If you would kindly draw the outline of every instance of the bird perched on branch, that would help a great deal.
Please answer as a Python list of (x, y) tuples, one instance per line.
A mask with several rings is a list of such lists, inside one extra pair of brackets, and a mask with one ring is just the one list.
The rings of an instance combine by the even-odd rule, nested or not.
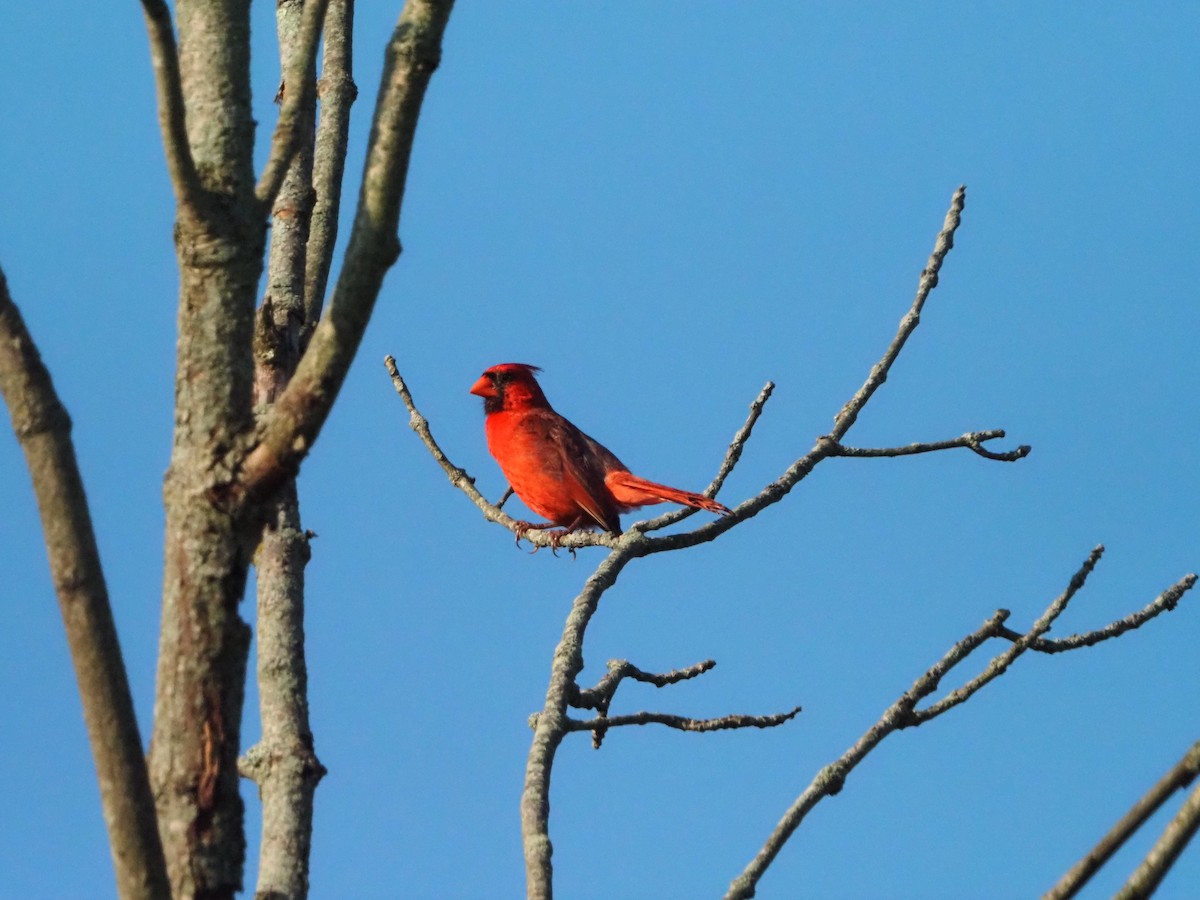
[(487, 369), (469, 390), (484, 400), (487, 445), (516, 494), (534, 512), (551, 520), (546, 525), (519, 522), (518, 539), (526, 530), (559, 525), (564, 529), (552, 535), (553, 544), (574, 530), (598, 527), (613, 534), (620, 534), (619, 514), (645, 505), (672, 502), (727, 515), (731, 510), (707, 496), (643, 479), (631, 473), (615, 455), (552, 409), (536, 380), (537, 366), (506, 362)]

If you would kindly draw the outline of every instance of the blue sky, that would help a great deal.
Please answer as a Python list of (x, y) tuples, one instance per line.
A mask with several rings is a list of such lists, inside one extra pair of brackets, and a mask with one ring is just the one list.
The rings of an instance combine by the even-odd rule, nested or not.
[[(310, 690), (317, 752), (330, 771), (317, 794), (313, 897), (511, 897), (524, 890), (517, 806), (530, 735), (525, 718), (541, 705), (552, 651), (572, 598), (600, 555), (530, 556), (451, 488), (410, 430), (381, 362), (392, 353), (447, 453), (494, 498), (505, 486), (485, 447), (480, 406), (466, 391), (484, 367), (510, 360), (539, 364), (552, 403), (642, 475), (697, 490), (708, 482), (749, 403), (769, 378), (778, 390), (722, 499), (731, 505), (757, 492), (822, 435), (896, 332), (955, 187), (969, 185), (963, 225), (917, 332), (847, 443), (883, 447), (1001, 426), (1034, 453), (1012, 466), (957, 452), (900, 460), (828, 460), (786, 500), (708, 547), (633, 563), (601, 605), (586, 646), (588, 684), (614, 656), (660, 671), (715, 657), (713, 673), (673, 688), (623, 687), (612, 712), (650, 708), (698, 716), (806, 709), (783, 729), (698, 736), (651, 728), (613, 732), (598, 753), (579, 735), (559, 753), (551, 801), (557, 887), (564, 898), (719, 896), (816, 771), (839, 755), (948, 647), (1003, 606), (1017, 628), (1032, 623), (1098, 542), (1108, 553), (1052, 636), (1098, 627), (1141, 606), (1200, 563), (1198, 354), (1200, 13), (1193, 4), (717, 4), (690, 4), (460, 4), (417, 136), (401, 231), (406, 253), (388, 278), (353, 372), (300, 480), (305, 525), (319, 534), (308, 573)], [(169, 459), (177, 270), (144, 28), (136, 4), (57, 11), (17, 4), (0, 27), (0, 264), (69, 408), (143, 731), (149, 734), (161, 584), (161, 479)], [(759, 896), (1017, 897), (1041, 893), (1197, 738), (1200, 596), (1120, 641), (1054, 658), (1027, 658), (960, 710), (888, 741), (804, 825), (761, 884)], [(27, 476), (14, 438), (0, 435), (0, 585), (9, 619), (0, 636), (0, 764), (9, 773), (0, 820), (0, 897), (103, 897), (114, 890), (97, 791)], [(358, 103), (345, 191), (354, 197), (383, 48), (399, 5), (361, 2), (355, 32)], [(273, 5), (255, 3), (260, 143), (274, 121)], [(1085, 896), (1110, 896), (1167, 821), (1160, 814)], [(1200, 882), (1200, 849), (1191, 848), (1158, 896), (1189, 897)], [(257, 801), (246, 791), (251, 861), (257, 846)], [(244, 729), (247, 746), (258, 734), (253, 688)]]

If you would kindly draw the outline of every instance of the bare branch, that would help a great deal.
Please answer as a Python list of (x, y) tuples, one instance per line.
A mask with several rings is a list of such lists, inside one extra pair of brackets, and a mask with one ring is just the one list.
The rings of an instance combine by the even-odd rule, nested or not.
[(1004, 673), (1019, 656), (1031, 649), (1062, 613), (1083, 585), (1104, 552), (1104, 548), (1098, 545), (1072, 577), (1066, 589), (1047, 608), (1026, 632), (1017, 636), (1012, 647), (995, 657), (980, 675), (925, 709), (918, 710), (917, 706), (935, 691), (946, 674), (991, 638), (1007, 637), (1012, 633), (1004, 624), (1009, 616), (1008, 610), (1000, 610), (980, 628), (962, 640), (921, 676), (846, 753), (833, 763), (823, 768), (785, 814), (755, 857), (732, 883), (726, 899), (754, 897), (756, 884), (783, 846), (813, 807), (823, 798), (838, 793), (849, 773), (890, 733), (904, 728), (920, 726), (966, 701), (984, 686)]
[(708, 659), (688, 667), (659, 674), (645, 672), (625, 660), (609, 660), (607, 673), (594, 688), (585, 690), (581, 689), (576, 690), (570, 700), (570, 706), (582, 709), (598, 709), (605, 713), (621, 681), (626, 678), (644, 683), (648, 683), (660, 688), (694, 678), (707, 672), (716, 666), (715, 660)]
[(742, 874), (732, 884), (726, 898), (754, 896), (754, 885), (811, 808), (824, 797), (839, 792), (846, 776), (882, 739), (895, 730), (922, 724), (964, 702), (985, 685), (999, 676), (1049, 628), (1081, 587), (1103, 553), (1103, 547), (1097, 547), (1071, 579), (1067, 589), (1053, 602), (1026, 633), (1020, 636), (1009, 650), (993, 659), (985, 671), (965, 685), (924, 710), (915, 709), (918, 703), (933, 693), (944, 676), (988, 639), (1000, 636), (1009, 613), (1002, 609), (980, 629), (960, 642), (914, 684), (913, 688), (891, 707), (862, 739), (836, 762), (822, 770), (781, 821), (760, 852)]
[(352, 78), (353, 0), (330, 0), (326, 13), (324, 31), (324, 49), (321, 76), (317, 86), (320, 102), (313, 167), (313, 187), (315, 199), (311, 222), (306, 265), (305, 312), (300, 341), (302, 351), (321, 316), (338, 228), (351, 107), (358, 92)]
[(951, 205), (928, 262), (920, 277), (917, 293), (910, 311), (902, 318), (897, 335), (881, 360), (872, 369), (865, 383), (835, 417), (835, 427), (830, 436), (834, 441), (840, 441), (853, 425), (860, 413), (876, 390), (886, 381), (890, 370), (908, 338), (919, 324), (921, 311), (929, 294), (938, 283), (938, 275), (944, 259), (953, 246), (954, 235), (959, 225), (965, 204), (965, 186), (960, 186), (953, 196)]
[(186, 128), (186, 109), (183, 95), (178, 53), (173, 30), (170, 11), (164, 0), (141, 0), (147, 28), (155, 79), (159, 122), (163, 140), (168, 170), (179, 210), (194, 212), (202, 190), (191, 151)]
[[(715, 497), (726, 479), (738, 462), (758, 420), (775, 387), (773, 382), (768, 381), (758, 396), (751, 404), (747, 419), (735, 434), (728, 448), (716, 475), (710, 484), (702, 493), (709, 497)], [(694, 514), (698, 509), (691, 507), (685, 507), (642, 522), (635, 523), (629, 527), (643, 532), (660, 529)]]
[(944, 675), (996, 633), (1009, 614), (1001, 609), (974, 632), (962, 639), (920, 677), (911, 688), (886, 710), (880, 718), (857, 742), (835, 761), (821, 769), (811, 783), (790, 807), (754, 858), (731, 884), (725, 899), (754, 897), (757, 883), (788, 840), (811, 810), (820, 800), (840, 792), (848, 775), (888, 735), (913, 723), (913, 710), (916, 704), (933, 692)]
[(593, 748), (600, 749), (608, 727), (604, 723), (612, 700), (622, 680), (626, 678), (653, 685), (660, 688), (699, 676), (712, 669), (716, 664), (714, 660), (709, 659), (685, 668), (660, 674), (644, 672), (625, 660), (609, 660), (607, 673), (594, 688), (586, 690), (579, 689), (577, 685), (571, 684), (569, 701), (571, 706), (582, 709), (596, 709), (600, 714), (599, 724), (593, 729)]
[(257, 577), (257, 669), (262, 734), (260, 740), (239, 759), (239, 773), (257, 784), (262, 804), (262, 829), (256, 897), (307, 897), (315, 790), (326, 771), (317, 757), (310, 725), (304, 640), (304, 570), (310, 555), (311, 532), (302, 532), (294, 482), (287, 483), (273, 500), (270, 520), (255, 558)]
[[(758, 494), (735, 507), (732, 514), (706, 523), (689, 532), (649, 538), (644, 554), (680, 549), (710, 541), (783, 498), (824, 459), (838, 454), (842, 439), (852, 426), (867, 403), (884, 381), (908, 338), (919, 323), (921, 311), (928, 296), (937, 283), (939, 270), (951, 247), (965, 202), (965, 187), (960, 187), (955, 193), (931, 255), (920, 280), (916, 297), (908, 313), (902, 318), (898, 332), (880, 360), (872, 369), (865, 383), (836, 416), (834, 430), (829, 434), (818, 438), (811, 449)], [(977, 440), (975, 447), (969, 442), (963, 443), (980, 455), (990, 458), (1005, 458), (1005, 454), (993, 454), (982, 447)], [(1019, 458), (1027, 454), (1029, 450), (1023, 447), (1013, 452)], [(873, 455), (871, 451), (862, 451), (862, 455)]]
[(1026, 633), (1018, 638), (1008, 650), (994, 658), (984, 671), (969, 682), (927, 708), (914, 713), (915, 725), (929, 720), (964, 702), (985, 685), (1004, 673), (1013, 662), (1029, 648), (1031, 644), (1047, 631), (1081, 588), (1103, 554), (1105, 548), (1101, 545), (1095, 548), (1081, 567), (1073, 576), (1066, 590), (1056, 598)]
[(389, 45), (373, 122), (357, 211), (343, 265), (327, 314), (318, 325), (293, 378), (264, 423), (260, 443), (245, 457), (236, 494), (242, 497), (264, 494), (295, 472), (318, 435), (348, 371), (376, 301), (384, 275), (399, 256), (398, 224), (416, 124), (429, 80), (440, 62), (442, 37), (453, 5), (452, 0), (407, 0)]
[[(1187, 787), (1200, 773), (1200, 740), (1191, 747), (1180, 761), (1170, 770), (1124, 815), (1095, 847), (1071, 869), (1043, 896), (1042, 900), (1065, 900), (1076, 895), (1090, 879), (1162, 805), (1177, 791)], [(1149, 896), (1153, 888), (1135, 896)]]
[[(1029, 649), (1045, 653), (1059, 653), (1090, 646), (1137, 628), (1164, 612), (1173, 610), (1186, 592), (1195, 586), (1197, 579), (1196, 574), (1189, 574), (1170, 587), (1144, 608), (1128, 616), (1113, 622), (1104, 628), (1059, 639), (1038, 638), (1029, 645)], [(997, 636), (1014, 641), (1019, 640), (1021, 635), (1004, 627)]]
[(705, 732), (753, 727), (760, 728), (776, 727), (792, 719), (803, 710), (798, 706), (785, 713), (756, 716), (735, 714), (709, 719), (697, 719), (677, 715), (645, 711), (611, 717), (603, 716), (588, 720), (567, 719), (569, 731), (594, 731), (630, 725), (660, 724), (680, 730), (694, 732)]
[[(309, 533), (302, 529), (295, 479), (290, 479), (273, 495), (263, 511), (267, 523), (254, 558), (257, 586), (257, 673), (262, 738), (237, 761), (240, 774), (256, 783), (263, 807), (256, 896), (303, 898), (308, 894), (314, 794), (325, 770), (317, 757), (309, 717), (304, 631), (305, 567), (310, 557)], [(306, 312), (306, 274), (313, 192), (315, 93), (311, 88), (316, 33), (314, 5), (287, 1), (276, 6), (283, 89), (290, 102), (281, 114), (280, 129), (290, 120), (292, 149), (273, 200), (267, 290), (255, 322), (255, 409), (260, 419), (285, 388), (299, 359)], [(302, 105), (297, 105), (299, 78), (307, 88)]]
[(1138, 900), (1151, 896), (1157, 889), (1166, 873), (1171, 869), (1181, 853), (1200, 828), (1200, 784), (1191, 793), (1150, 851), (1122, 888), (1115, 896), (1115, 900)]
[(549, 900), (552, 896), (552, 847), (548, 831), (550, 783), (554, 759), (558, 748), (568, 731), (567, 709), (572, 696), (577, 694), (576, 678), (583, 668), (582, 648), (585, 632), (604, 592), (614, 584), (623, 569), (633, 557), (628, 533), (622, 537), (622, 547), (611, 552), (588, 579), (579, 595), (575, 599), (565, 624), (562, 636), (555, 650), (544, 708), (534, 721), (534, 736), (528, 757), (521, 806), (522, 833), (527, 877), (527, 900)]
[(265, 210), (273, 204), (295, 152), (303, 139), (315, 95), (315, 59), (328, 0), (307, 0), (303, 4), (300, 31), (290, 59), (285, 60), (285, 72), (281, 90), (283, 98), (266, 165), (255, 189), (256, 197)]
[(834, 450), (830, 455), (834, 457), (861, 458), (896, 457), (920, 454), (958, 448), (966, 448), (985, 458), (998, 461), (1012, 462), (1023, 458), (1029, 454), (1032, 448), (1028, 445), (1021, 445), (1014, 450), (1000, 453), (989, 451), (981, 445), (987, 441), (1004, 438), (1007, 434), (1001, 429), (967, 433), (958, 438), (938, 442), (916, 443), (898, 447), (886, 448), (860, 448), (850, 447), (834, 442)]
[(53, 579), (72, 658), (96, 770), (119, 893), (123, 899), (169, 897), (170, 888), (138, 725), (110, 605), (85, 493), (70, 435), (71, 423), (0, 271), (0, 392), (8, 407), (14, 431), (24, 453), (36, 496)]

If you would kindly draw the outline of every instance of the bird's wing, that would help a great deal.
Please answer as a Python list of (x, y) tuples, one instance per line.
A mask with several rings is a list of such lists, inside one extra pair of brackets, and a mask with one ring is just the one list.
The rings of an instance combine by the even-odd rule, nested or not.
[(559, 482), (564, 492), (583, 514), (598, 526), (614, 534), (620, 534), (619, 514), (604, 482), (606, 465), (612, 454), (588, 437), (569, 421), (552, 410), (538, 410), (523, 417), (520, 427), (540, 445), (539, 454), (547, 477)]

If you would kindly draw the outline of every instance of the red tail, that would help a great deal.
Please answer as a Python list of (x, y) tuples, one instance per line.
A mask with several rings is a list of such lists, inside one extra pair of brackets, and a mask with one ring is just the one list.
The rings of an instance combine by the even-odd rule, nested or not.
[(646, 505), (667, 502), (672, 502), (725, 515), (730, 514), (730, 510), (721, 503), (700, 494), (653, 482), (639, 477), (626, 470), (609, 471), (605, 476), (605, 484), (618, 504), (624, 509), (630, 509)]

